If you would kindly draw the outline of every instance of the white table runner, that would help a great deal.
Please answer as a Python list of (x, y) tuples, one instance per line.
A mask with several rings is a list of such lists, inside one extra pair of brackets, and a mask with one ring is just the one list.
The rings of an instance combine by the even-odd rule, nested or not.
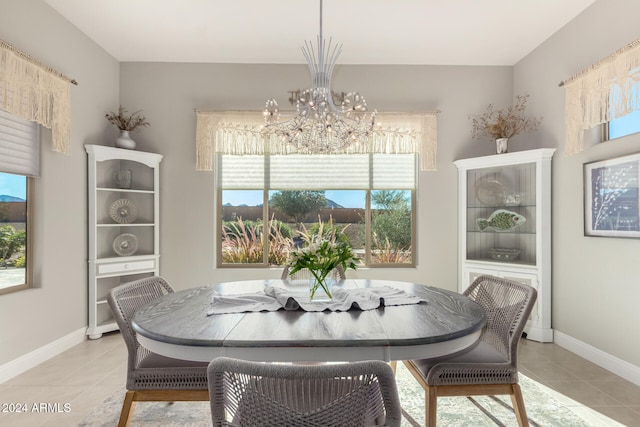
[[(332, 293), (333, 298), (329, 300), (309, 300), (309, 291), (303, 292), (290, 291), (280, 287), (266, 286), (263, 292), (232, 295), (221, 295), (215, 292), (206, 315), (248, 312), (287, 310), (302, 310), (312, 312), (317, 312), (326, 310), (335, 311), (346, 311), (354, 309), (361, 310), (370, 310), (383, 306), (391, 306), (426, 303), (426, 299), (406, 293), (405, 291), (386, 286), (382, 287), (349, 289), (337, 288)], [(317, 295), (323, 291), (319, 289)]]

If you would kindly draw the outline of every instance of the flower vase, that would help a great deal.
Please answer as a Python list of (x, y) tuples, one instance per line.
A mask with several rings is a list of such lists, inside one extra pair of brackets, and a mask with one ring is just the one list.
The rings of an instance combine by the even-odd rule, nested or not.
[(132, 140), (129, 134), (129, 131), (125, 130), (121, 130), (121, 132), (120, 136), (116, 139), (115, 144), (116, 147), (126, 149), (130, 149), (132, 150), (136, 148), (136, 144), (134, 140)]
[(332, 278), (328, 276), (330, 272), (312, 272), (312, 276), (310, 279), (310, 301), (330, 301), (332, 298), (331, 289), (333, 282)]
[(509, 138), (497, 138), (496, 141), (496, 153), (499, 154), (507, 153), (508, 151), (508, 142)]

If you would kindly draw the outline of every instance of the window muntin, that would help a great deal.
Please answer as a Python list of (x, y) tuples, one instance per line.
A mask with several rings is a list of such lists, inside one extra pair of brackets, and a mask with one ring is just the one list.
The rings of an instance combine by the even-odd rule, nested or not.
[(0, 172), (0, 294), (11, 292), (31, 287), (31, 259), (30, 254), (31, 250), (29, 226), (29, 195), (31, 191), (31, 178), (24, 176)]
[[(413, 154), (353, 154), (349, 155), (308, 155), (240, 156), (218, 155), (218, 185), (222, 224), (219, 228), (218, 264), (224, 266), (234, 265), (253, 266), (282, 265), (289, 248), (298, 243), (296, 231), (311, 228), (319, 221), (330, 223), (344, 233), (363, 265), (415, 265), (412, 250), (415, 246), (415, 204), (416, 160)], [(304, 197), (306, 193), (320, 193), (326, 200), (324, 207), (307, 210), (276, 209), (273, 197), (289, 196)], [(378, 192), (394, 192), (403, 196), (402, 212), (398, 212), (399, 206), (372, 206)], [(388, 233), (400, 230), (398, 225), (388, 226), (392, 214), (403, 219), (401, 235), (410, 237), (401, 239), (387, 239)], [(378, 234), (385, 234), (382, 244), (374, 238)], [(393, 246), (399, 240), (409, 245)], [(385, 219), (387, 223), (383, 233), (380, 228)]]

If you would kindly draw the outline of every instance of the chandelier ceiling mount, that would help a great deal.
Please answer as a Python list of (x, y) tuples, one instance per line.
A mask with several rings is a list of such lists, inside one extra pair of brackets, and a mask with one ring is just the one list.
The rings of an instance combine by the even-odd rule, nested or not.
[(296, 115), (288, 116), (280, 113), (276, 100), (272, 98), (267, 101), (264, 111), (265, 123), (264, 130), (269, 134), (275, 134), (300, 153), (327, 153), (352, 151), (353, 146), (362, 146), (373, 132), (376, 126), (376, 111), (369, 113), (365, 98), (355, 91), (342, 95), (340, 106), (335, 105), (331, 90), (331, 78), (335, 64), (342, 50), (342, 44), (332, 46), (331, 37), (325, 47), (322, 30), (322, 18), (323, 0), (320, 0), (320, 30), (317, 39), (317, 50), (309, 40), (301, 48), (308, 65), (312, 78), (312, 87), (296, 94)]

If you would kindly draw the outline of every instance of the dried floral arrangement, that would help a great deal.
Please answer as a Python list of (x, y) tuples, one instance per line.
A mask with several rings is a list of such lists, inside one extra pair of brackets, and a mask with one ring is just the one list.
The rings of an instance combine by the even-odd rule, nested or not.
[(488, 105), (485, 113), (475, 116), (470, 116), (473, 128), (472, 133), (474, 139), (482, 139), (489, 138), (493, 139), (506, 138), (510, 138), (521, 133), (530, 132), (537, 130), (543, 118), (534, 117), (530, 118), (525, 116), (526, 105), (529, 94), (524, 95), (518, 95), (516, 104), (505, 109), (495, 110), (492, 104)]
[(111, 112), (106, 114), (105, 116), (108, 121), (118, 127), (118, 129), (125, 131), (133, 131), (140, 127), (148, 126), (149, 124), (144, 116), (140, 116), (139, 114), (142, 110), (136, 111), (130, 115), (127, 114), (127, 110), (123, 107), (119, 105), (118, 113)]

